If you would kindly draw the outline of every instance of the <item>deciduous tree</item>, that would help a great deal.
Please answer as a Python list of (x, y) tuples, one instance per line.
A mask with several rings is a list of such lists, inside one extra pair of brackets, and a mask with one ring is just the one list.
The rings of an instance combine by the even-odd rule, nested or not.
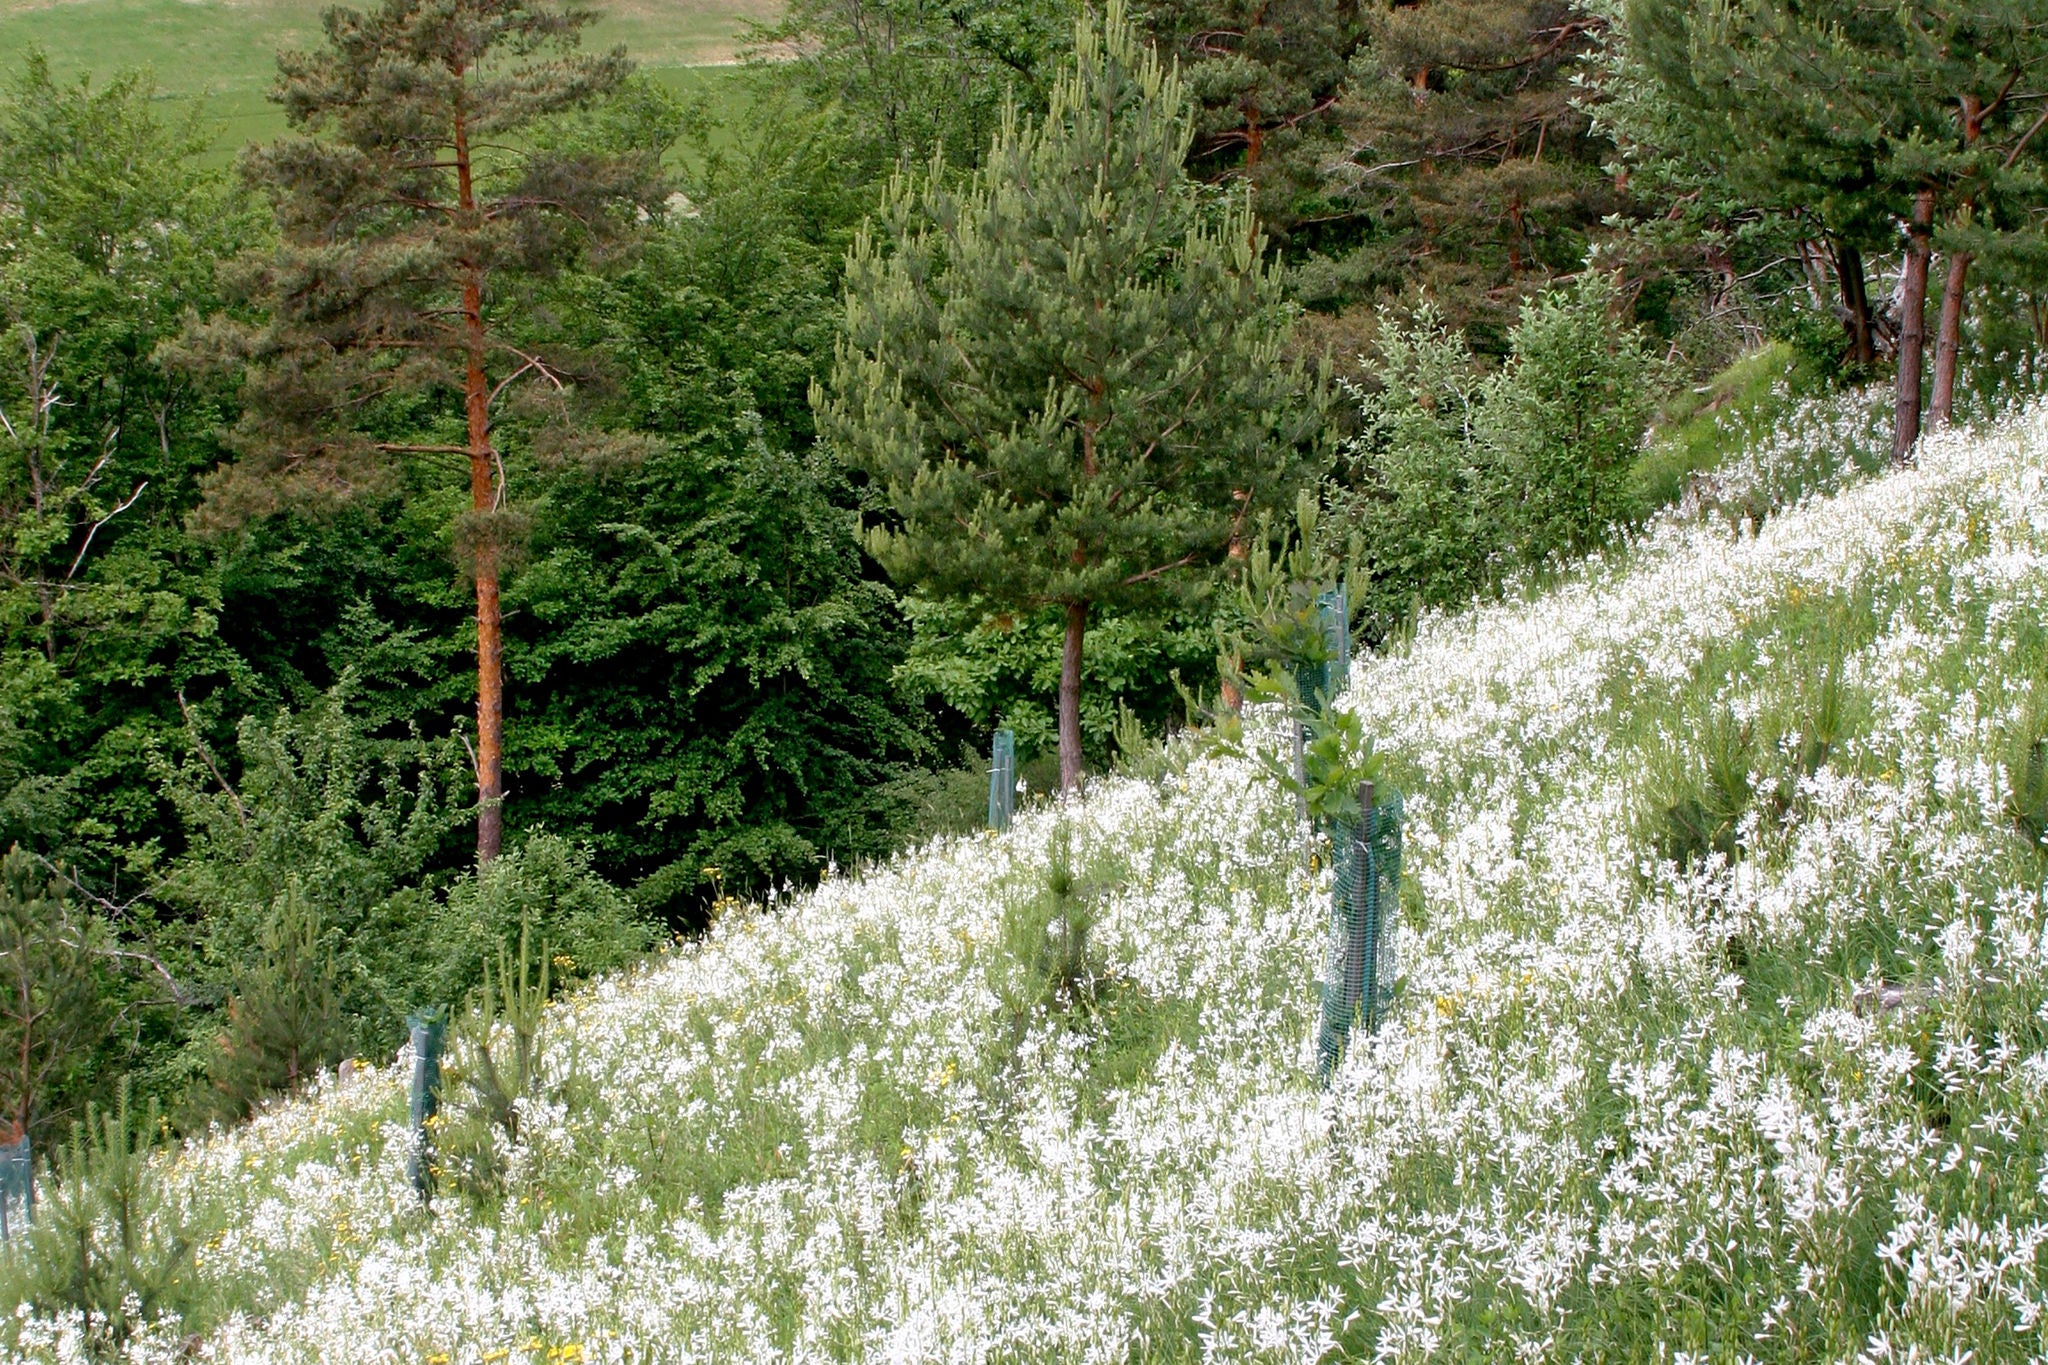
[(40, 54), (30, 53), (0, 92), (0, 687), (9, 699), (0, 729), (0, 842), (16, 840), (78, 864), (90, 881), (105, 882), (131, 849), (166, 831), (168, 813), (145, 770), (149, 736), (176, 730), (175, 685), (209, 669), (220, 653), (206, 564), (186, 553), (181, 521), (195, 498), (195, 476), (219, 458), (217, 393), (158, 360), (159, 344), (179, 333), (185, 312), (217, 307), (216, 263), (262, 236), (260, 216), (224, 173), (200, 166), (208, 135), (196, 121), (167, 120), (148, 80), (131, 74), (100, 82), (58, 82)]
[(836, 107), (847, 135), (850, 169), (870, 186), (902, 162), (919, 163), (937, 153), (957, 165), (968, 165), (986, 148), (1007, 103), (1041, 108), (1053, 70), (1064, 53), (1075, 5), (1072, 0), (954, 0), (942, 5), (925, 0), (791, 0), (780, 22), (756, 32), (757, 51), (819, 107)]

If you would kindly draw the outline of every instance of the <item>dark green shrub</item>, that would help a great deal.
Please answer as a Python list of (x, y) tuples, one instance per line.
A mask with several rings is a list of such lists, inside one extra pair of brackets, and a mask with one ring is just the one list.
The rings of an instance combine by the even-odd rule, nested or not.
[(115, 977), (109, 966), (112, 942), (104, 924), (72, 903), (64, 884), (30, 853), (16, 846), (0, 862), (0, 1140), (13, 1129), (26, 1129), (40, 1142), (54, 1116), (65, 1114), (91, 1079), (112, 1018)]
[(297, 1090), (321, 1069), (335, 1064), (345, 1055), (347, 1039), (334, 945), (296, 882), (274, 901), (258, 936), (257, 951), (237, 965), (224, 1023), (208, 1062), (206, 1091), (197, 1101), (195, 1118), (237, 1119), (248, 1114), (266, 1095)]
[(1739, 828), (1755, 797), (1750, 770), (1756, 748), (1752, 726), (1724, 715), (1715, 715), (1703, 730), (1704, 761), (1685, 789), (1667, 795), (1661, 804), (1662, 828), (1656, 836), (1657, 855), (1688, 872), (1716, 852), (1731, 864), (1743, 855)]
[(430, 936), (436, 961), (423, 984), (422, 1004), (458, 1001), (484, 979), (487, 965), (497, 960), (505, 945), (530, 934), (534, 942), (547, 944), (556, 983), (585, 979), (627, 965), (652, 947), (657, 929), (622, 892), (593, 871), (589, 851), (556, 834), (539, 833), (451, 887), (432, 924)]
[(990, 759), (963, 745), (956, 767), (938, 770), (916, 769), (884, 785), (882, 807), (891, 813), (898, 839), (903, 846), (916, 846), (936, 836), (964, 834), (986, 826)]
[(1093, 900), (1099, 889), (1097, 882), (1083, 877), (1075, 865), (1071, 830), (1063, 821), (1056, 831), (1043, 887), (1037, 894), (1012, 902), (1003, 920), (1002, 957), (1005, 964), (999, 994), (1014, 1019), (1026, 1020), (1040, 1010), (1086, 1007), (1101, 973), (1091, 954), (1089, 941), (1094, 925)]
[(1463, 337), (1425, 301), (1404, 324), (1383, 310), (1377, 392), (1353, 391), (1360, 408), (1361, 432), (1348, 448), (1328, 497), (1341, 525), (1360, 536), (1370, 585), (1359, 585), (1368, 636), (1376, 642), (1413, 614), (1413, 604), (1442, 605), (1465, 600), (1485, 582), (1505, 541), (1494, 511), (1499, 474), (1494, 452), (1478, 439), (1488, 385)]

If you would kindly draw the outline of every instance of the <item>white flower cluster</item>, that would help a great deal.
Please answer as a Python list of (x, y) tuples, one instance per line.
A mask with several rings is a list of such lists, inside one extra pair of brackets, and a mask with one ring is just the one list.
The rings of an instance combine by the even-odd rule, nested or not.
[[(1379, 1036), (1356, 1041), (1327, 1093), (1308, 1058), (1327, 923), (1327, 874), (1311, 874), (1289, 802), (1246, 763), (1192, 755), (1164, 782), (1102, 781), (1075, 808), (1022, 815), (1008, 836), (961, 839), (720, 925), (710, 937), (554, 1008), (545, 1093), (526, 1104), (501, 1208), (444, 1195), (426, 1216), (406, 1183), (399, 1074), (364, 1073), (188, 1149), (163, 1173), (198, 1219), (218, 1222), (192, 1273), (226, 1308), (205, 1324), (167, 1321), (127, 1343), (130, 1360), (269, 1362), (1407, 1360), (1990, 1361), (2048, 1356), (2048, 943), (2039, 884), (2048, 864), (2014, 829), (2005, 747), (2048, 681), (2048, 409), (1981, 436), (1929, 444), (1918, 465), (1745, 529), (1671, 522), (1535, 600), (1423, 621), (1411, 649), (1359, 669), (1347, 703), (1367, 715), (1408, 795), (1401, 981)], [(1020, 994), (1015, 909), (1045, 892), (1056, 845), (1072, 847), (1101, 985), (1087, 1009)], [(1687, 790), (1747, 792), (1722, 841), (1667, 857), (1662, 823)], [(78, 1320), (23, 1309), (0, 1340), (27, 1360), (83, 1359)], [(1841, 695), (1831, 729), (1798, 728), (1821, 673)]]

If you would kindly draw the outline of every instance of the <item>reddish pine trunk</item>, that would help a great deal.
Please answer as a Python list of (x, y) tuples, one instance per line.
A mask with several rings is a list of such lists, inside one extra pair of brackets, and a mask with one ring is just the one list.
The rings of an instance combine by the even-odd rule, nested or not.
[[(1940, 428), (1950, 424), (1960, 345), (1960, 330), (1972, 257), (1968, 251), (1953, 251), (1950, 256), (1937, 331), (1931, 413), (1933, 424)], [(1967, 93), (1960, 99), (1964, 148), (1973, 147), (1981, 139), (1983, 121), (1988, 111), (1979, 96)], [(1974, 205), (1966, 199), (1961, 211), (1962, 222), (1968, 223)], [(2002, 103), (2006, 94), (2000, 93), (1994, 104)]]
[[(503, 655), (498, 563), (495, 545), (486, 529), (473, 549), (477, 612), (477, 776), (478, 798), (477, 857), (481, 866), (500, 854), (503, 840)], [(484, 515), (496, 510), (495, 454), (491, 443), (488, 408), (489, 390), (485, 368), (486, 344), (481, 312), (481, 286), (475, 263), (463, 263), (462, 311), (467, 365), (464, 389), (472, 510)], [(466, 120), (458, 111), (455, 127), (455, 156), (460, 206), (465, 222), (474, 226), (476, 210)]]
[(1082, 761), (1080, 719), (1081, 673), (1083, 642), (1086, 627), (1087, 605), (1071, 602), (1068, 606), (1058, 694), (1058, 744), (1061, 788), (1063, 792), (1077, 790), (1082, 780)]
[(1906, 464), (1920, 433), (1925, 332), (1925, 307), (1935, 195), (1933, 189), (1923, 189), (1916, 195), (1909, 227), (1909, 241), (1902, 292), (1895, 408), (1894, 463)]
[(1850, 359), (1857, 367), (1866, 369), (1875, 364), (1876, 354), (1863, 260), (1859, 249), (1851, 245), (1835, 244), (1834, 251), (1836, 269), (1845, 312), (1850, 345)]
[(1952, 418), (1954, 389), (1959, 365), (1960, 331), (1966, 297), (1967, 281), (1972, 259), (1969, 252), (1955, 251), (1950, 254), (1939, 316), (1935, 348), (1934, 374), (1930, 402), (1930, 419), (1935, 427), (1949, 426)]

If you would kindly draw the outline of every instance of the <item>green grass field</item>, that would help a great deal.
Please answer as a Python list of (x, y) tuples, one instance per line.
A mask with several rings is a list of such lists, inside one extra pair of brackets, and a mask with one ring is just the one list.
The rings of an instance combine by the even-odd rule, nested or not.
[[(0, 55), (43, 49), (59, 77), (108, 76), (126, 69), (149, 69), (166, 100), (184, 105), (196, 101), (221, 128), (216, 150), (224, 159), (244, 143), (276, 135), (283, 121), (265, 99), (278, 49), (314, 45), (320, 40), (320, 17), (327, 0), (19, 0), (0, 0)], [(738, 94), (727, 67), (743, 43), (747, 22), (771, 20), (781, 9), (780, 0), (625, 0), (609, 5), (587, 41), (595, 49), (621, 44), (659, 81), (686, 94), (708, 94), (716, 107)]]

